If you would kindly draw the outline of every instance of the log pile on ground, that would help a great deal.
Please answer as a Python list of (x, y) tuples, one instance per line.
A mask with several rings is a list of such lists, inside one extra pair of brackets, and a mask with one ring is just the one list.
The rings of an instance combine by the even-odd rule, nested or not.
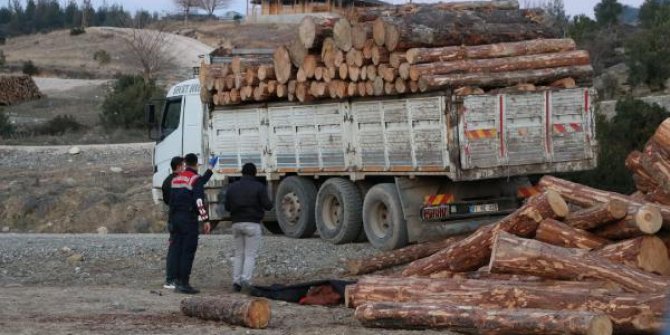
[(541, 178), (538, 187), (543, 192), (531, 198), (515, 212), (491, 225), (482, 227), (469, 236), (419, 244), (380, 254), (368, 260), (350, 260), (347, 264), (351, 274), (362, 274), (405, 264), (403, 269), (389, 276), (366, 276), (346, 289), (346, 306), (356, 308), (355, 317), (366, 327), (442, 329), (480, 333), (516, 334), (658, 334), (664, 327), (664, 317), (670, 286), (670, 259), (667, 246), (670, 240), (664, 230), (670, 230), (670, 204), (663, 201), (665, 194), (670, 194), (670, 119), (661, 124), (642, 152), (633, 152), (626, 161), (638, 185), (638, 192), (633, 196), (600, 190), (551, 176)]
[(39, 99), (44, 97), (31, 77), (27, 75), (4, 75), (0, 77), (0, 105), (12, 105), (31, 100)]
[(307, 17), (302, 20), (292, 43), (275, 49), (271, 59), (266, 53), (237, 55), (229, 51), (229, 61), (212, 64), (202, 64), (200, 74), (203, 101), (217, 106), (245, 103), (283, 100), (305, 102), (317, 99), (343, 99), (353, 97), (400, 95), (421, 92), (454, 90), (463, 95), (519, 91), (521, 92), (573, 87), (591, 82), (593, 73), (588, 52), (577, 49), (572, 39), (559, 39), (554, 27), (548, 23), (542, 11), (519, 9), (518, 1), (500, 1), (471, 1), (431, 4), (412, 4), (386, 7), (360, 8), (347, 18), (327, 18)]

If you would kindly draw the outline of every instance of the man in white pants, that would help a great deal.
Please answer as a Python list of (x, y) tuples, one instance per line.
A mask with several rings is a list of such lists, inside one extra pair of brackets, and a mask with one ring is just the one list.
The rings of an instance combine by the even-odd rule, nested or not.
[(266, 186), (255, 178), (257, 170), (253, 163), (248, 163), (243, 166), (241, 179), (231, 184), (226, 192), (225, 207), (231, 213), (232, 229), (235, 241), (235, 252), (233, 278), (233, 289), (237, 292), (243, 290), (248, 291), (253, 275), (257, 252), (261, 242), (262, 231), (261, 224), (265, 211), (272, 210), (272, 203), (268, 195)]

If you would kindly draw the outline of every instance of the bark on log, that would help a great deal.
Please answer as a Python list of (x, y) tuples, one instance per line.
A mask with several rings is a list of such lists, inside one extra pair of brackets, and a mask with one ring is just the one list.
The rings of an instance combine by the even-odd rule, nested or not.
[(625, 202), (630, 206), (639, 207), (646, 205), (658, 209), (663, 219), (664, 228), (670, 228), (670, 206), (666, 206), (633, 199), (629, 196), (613, 192), (599, 190), (551, 176), (543, 176), (538, 184), (542, 188), (547, 189), (551, 189), (559, 193), (568, 201), (583, 207), (589, 207), (612, 200), (619, 200)]
[(626, 168), (634, 174), (634, 181), (638, 190), (646, 193), (655, 190), (658, 186), (657, 182), (654, 179), (645, 169), (642, 165), (642, 158), (644, 154), (636, 150), (630, 153), (625, 160), (625, 164)]
[(266, 328), (271, 317), (271, 312), (269, 300), (256, 298), (244, 298), (236, 296), (218, 296), (215, 298), (206, 298), (198, 297), (188, 298), (181, 301), (181, 309), (182, 313), (188, 316), (201, 318), (207, 320), (222, 321), (232, 325), (241, 326), (256, 329), (262, 329)]
[[(644, 200), (650, 202), (668, 206), (670, 206), (670, 194), (661, 188), (659, 187), (658, 187), (648, 193), (644, 196)], [(634, 180), (635, 178), (637, 176), (634, 176)]]
[(645, 235), (650, 235), (654, 234), (660, 230), (662, 226), (663, 220), (659, 211), (649, 205), (639, 207), (631, 207), (624, 218), (617, 222), (602, 226), (592, 231), (597, 235), (605, 238), (617, 240), (635, 237)]
[(655, 236), (645, 236), (619, 242), (614, 244), (608, 245), (599, 250), (592, 252), (597, 256), (608, 259), (611, 261), (661, 275), (670, 275), (670, 259), (668, 256), (668, 250), (664, 242), (659, 238)]
[(645, 152), (640, 158), (640, 163), (644, 170), (660, 188), (666, 192), (670, 192), (670, 162), (656, 149), (651, 152)]
[(332, 18), (326, 18), (310, 16), (306, 16), (301, 21), (298, 27), (298, 38), (306, 49), (320, 49), (325, 39), (333, 36), (333, 28), (337, 20)]
[(666, 155), (666, 157), (669, 150), (670, 152), (670, 118), (665, 119), (657, 129), (652, 137), (652, 139), (655, 143), (659, 145)]
[(364, 22), (373, 21), (380, 17), (409, 15), (415, 12), (418, 8), (428, 8), (437, 11), (477, 10), (519, 10), (519, 4), (517, 0), (496, 0), (492, 1), (470, 1), (448, 2), (443, 2), (432, 4), (420, 3), (422, 4), (412, 3), (394, 6), (364, 7), (356, 8), (349, 13), (348, 17), (351, 21)]
[(479, 11), (436, 11), (425, 8), (420, 8), (412, 14), (400, 17), (384, 17), (384, 44), (389, 51), (404, 49), (424, 47), (435, 47), (459, 45), (477, 45), (520, 41), (544, 38), (556, 38), (559, 34), (555, 28), (543, 22), (543, 17), (538, 20), (538, 16), (543, 16), (541, 11), (526, 10), (510, 11), (501, 10)]
[(523, 83), (547, 83), (568, 76), (579, 78), (588, 79), (592, 77), (593, 73), (593, 68), (589, 65), (582, 65), (584, 66), (564, 67), (519, 71), (492, 73), (475, 73), (461, 74), (439, 75), (424, 75), (419, 81), (420, 91), (425, 92), (431, 90), (440, 90), (448, 87), (473, 85), (483, 87), (501, 87), (512, 86)]
[(663, 318), (667, 297), (665, 293), (643, 294), (618, 293), (595, 289), (581, 288), (568, 288), (560, 289), (524, 282), (513, 285), (493, 285), (489, 288), (479, 287), (436, 284), (432, 282), (410, 282), (404, 283), (394, 282), (373, 284), (363, 282), (367, 277), (358, 284), (347, 286), (345, 293), (345, 306), (356, 307), (366, 303), (381, 302), (401, 302), (427, 304), (446, 304), (476, 306), (484, 308), (536, 308), (558, 310), (592, 311), (608, 315), (613, 322), (615, 332), (623, 334), (657, 334), (663, 327)]
[(573, 39), (537, 39), (527, 41), (503, 43), (474, 46), (456, 46), (437, 48), (416, 48), (408, 50), (405, 55), (407, 62), (411, 64), (455, 61), (463, 59), (479, 59), (522, 56), (540, 54), (571, 51), (576, 50), (576, 45)]
[(352, 47), (352, 28), (350, 22), (345, 18), (340, 18), (335, 24), (333, 30), (333, 38), (337, 47), (341, 50), (345, 52), (349, 51)]
[(293, 74), (293, 67), (290, 58), (288, 50), (284, 47), (280, 47), (276, 48), (273, 57), (273, 61), (276, 78), (281, 84), (285, 84), (292, 78)]
[(535, 240), (524, 239), (502, 231), (496, 236), (489, 266), (492, 272), (496, 272), (532, 275), (561, 280), (572, 280), (591, 279), (611, 281), (630, 291), (644, 293), (665, 292), (670, 285), (668, 281), (661, 277), (624, 265), (615, 263), (582, 250), (558, 247)]
[(580, 335), (597, 335), (612, 334), (613, 328), (611, 320), (604, 314), (589, 312), (559, 311), (532, 309), (489, 309), (471, 306), (406, 304), (388, 303), (373, 303), (360, 306), (355, 310), (355, 317), (363, 326), (368, 327), (412, 329), (449, 329), (457, 331), (484, 334), (501, 334), (518, 335), (524, 334), (561, 335), (567, 334)]
[(552, 191), (548, 191), (530, 198), (521, 208), (492, 225), (482, 227), (466, 238), (429, 257), (418, 260), (410, 264), (403, 272), (403, 276), (421, 275), (425, 276), (435, 272), (446, 270), (458, 272), (475, 270), (486, 264), (489, 259), (495, 235), (500, 232), (508, 232), (522, 236), (533, 236), (540, 222), (547, 218), (561, 218), (566, 216), (570, 210), (559, 194)]
[(499, 58), (464, 60), (411, 65), (409, 74), (412, 80), (418, 80), (425, 75), (444, 75), (454, 73), (505, 72), (562, 67), (586, 65), (590, 65), (590, 58), (587, 51), (579, 50), (577, 51), (571, 51), (555, 53)]
[(564, 222), (568, 225), (574, 228), (586, 230), (592, 229), (617, 220), (622, 219), (626, 216), (628, 211), (627, 204), (620, 200), (613, 199), (607, 202), (577, 211), (570, 213)]
[(610, 241), (583, 230), (577, 229), (558, 221), (551, 219), (544, 219), (539, 225), (536, 232), (535, 239), (554, 245), (568, 248), (593, 249), (598, 249), (610, 243)]

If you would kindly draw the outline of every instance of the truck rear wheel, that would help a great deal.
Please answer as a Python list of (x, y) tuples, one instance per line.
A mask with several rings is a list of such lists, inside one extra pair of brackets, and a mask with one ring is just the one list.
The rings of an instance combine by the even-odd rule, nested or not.
[(383, 250), (393, 250), (405, 246), (408, 242), (407, 224), (404, 218), (401, 202), (395, 185), (391, 183), (384, 183), (373, 186), (367, 193), (364, 200), (363, 209), (363, 223), (365, 232), (368, 239), (375, 248)]
[(319, 190), (316, 201), (316, 223), (317, 229), (321, 238), (335, 244), (349, 243), (355, 240), (362, 229), (362, 210), (363, 202), (361, 193), (356, 185), (352, 182), (346, 179), (340, 178), (331, 178), (324, 183)]
[(315, 185), (311, 181), (304, 178), (294, 176), (290, 176), (281, 181), (277, 190), (275, 203), (277, 218), (280, 226), (285, 235), (294, 238), (302, 238), (312, 236), (316, 230), (315, 219), (315, 203), (317, 191)]

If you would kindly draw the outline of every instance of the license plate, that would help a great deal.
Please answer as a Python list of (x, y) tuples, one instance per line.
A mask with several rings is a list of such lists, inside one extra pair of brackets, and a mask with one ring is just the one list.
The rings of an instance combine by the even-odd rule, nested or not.
[(421, 213), (423, 221), (434, 221), (448, 218), (450, 214), (450, 206), (441, 206), (439, 207), (432, 207), (424, 208)]
[(498, 210), (498, 204), (496, 203), (491, 203), (489, 204), (484, 204), (474, 205), (470, 206), (469, 211), (471, 213), (478, 213), (497, 212)]

